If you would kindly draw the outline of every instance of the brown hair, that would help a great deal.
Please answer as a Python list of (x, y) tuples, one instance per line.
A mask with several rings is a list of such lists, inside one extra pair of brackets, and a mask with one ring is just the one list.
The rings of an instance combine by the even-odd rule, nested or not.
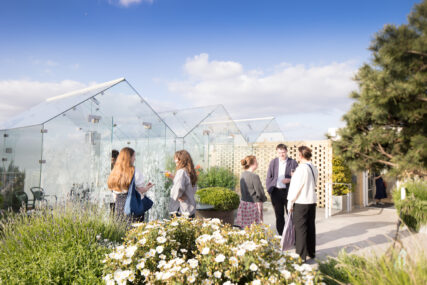
[(312, 151), (309, 147), (305, 146), (300, 146), (299, 148), (298, 146), (298, 150), (305, 159), (310, 160), (312, 156)]
[(276, 146), (276, 150), (280, 149), (281, 150), (286, 150), (287, 151), (288, 150), (286, 145), (284, 144), (279, 144)]
[(252, 155), (249, 155), (245, 157), (245, 158), (241, 160), (241, 164), (245, 170), (249, 169), (249, 167), (255, 163), (256, 159), (256, 157)]
[(190, 177), (191, 183), (193, 187), (196, 185), (197, 181), (197, 177), (193, 162), (191, 157), (189, 153), (185, 150), (181, 150), (176, 152), (174, 156), (178, 161), (177, 166), (177, 170), (180, 169), (185, 169), (189, 175)]
[(108, 180), (108, 185), (109, 189), (119, 192), (123, 192), (128, 189), (133, 177), (135, 169), (131, 162), (132, 157), (135, 152), (132, 148), (124, 147), (120, 152), (114, 165), (113, 169), (110, 174)]

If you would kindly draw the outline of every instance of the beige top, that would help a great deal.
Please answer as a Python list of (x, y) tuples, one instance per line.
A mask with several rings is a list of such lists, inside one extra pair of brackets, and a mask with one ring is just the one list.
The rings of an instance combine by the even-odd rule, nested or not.
[[(197, 188), (196, 186), (192, 186), (190, 178), (186, 170), (180, 168), (176, 173), (173, 181), (173, 185), (170, 194), (170, 199), (169, 212), (173, 213), (178, 211), (184, 215), (190, 215), (194, 214), (196, 210), (196, 206), (195, 195)], [(181, 202), (177, 200), (184, 195), (186, 196), (185, 201)]]

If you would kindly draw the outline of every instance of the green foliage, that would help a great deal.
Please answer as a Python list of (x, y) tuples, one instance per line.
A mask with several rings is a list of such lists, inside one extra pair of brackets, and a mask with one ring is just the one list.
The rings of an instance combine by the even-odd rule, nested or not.
[[(354, 191), (354, 185), (352, 185), (352, 174), (350, 168), (347, 166), (342, 158), (338, 156), (334, 156), (332, 163), (332, 182), (335, 183), (342, 183), (351, 184), (352, 186), (351, 191)], [(337, 195), (337, 196), (349, 194), (350, 190), (349, 186), (337, 184), (338, 185), (333, 185), (333, 195)]]
[(224, 187), (230, 189), (235, 189), (236, 184), (238, 179), (231, 171), (226, 168), (222, 167), (212, 167), (208, 170), (202, 170), (199, 175), (197, 184), (199, 188), (216, 187)]
[(410, 229), (414, 231), (419, 231), (421, 225), (427, 225), (427, 181), (419, 180), (415, 181), (409, 181), (400, 186), (403, 187), (407, 190), (407, 194), (405, 199), (401, 200), (400, 190), (392, 192), (393, 198), (395, 205), (397, 211), (403, 221)]
[(386, 25), (381, 31), (377, 33), (370, 47), (373, 59), (371, 63), (363, 65), (359, 70), (355, 78), (360, 90), (352, 92), (351, 97), (356, 101), (344, 117), (347, 126), (339, 130), (338, 134), (340, 138), (334, 145), (335, 149), (351, 167), (362, 170), (369, 169), (375, 172), (386, 169), (399, 176), (427, 176), (427, 95), (426, 91), (427, 69), (427, 0), (415, 6), (408, 18), (409, 23), (400, 26)]
[(405, 256), (396, 251), (392, 251), (387, 254), (380, 257), (366, 258), (354, 255), (349, 255), (344, 252), (340, 253), (337, 259), (330, 258), (325, 262), (319, 263), (319, 269), (324, 275), (324, 282), (327, 284), (342, 284), (363, 285), (367, 284), (388, 285), (422, 285), (427, 283), (427, 258), (423, 255), (415, 261), (410, 260), (405, 258)]
[(197, 202), (204, 204), (208, 204), (214, 206), (216, 210), (224, 210), (222, 211), (234, 210), (238, 208), (240, 203), (240, 199), (237, 193), (233, 191), (226, 188), (218, 187), (211, 187), (207, 188), (199, 189), (196, 193)]
[(104, 279), (107, 284), (172, 284), (176, 285), (199, 284), (261, 284), (265, 285), (288, 284), (319, 284), (322, 277), (317, 270), (306, 264), (301, 264), (301, 260), (297, 254), (280, 251), (279, 240), (266, 225), (253, 225), (249, 228), (241, 230), (222, 224), (219, 219), (187, 219), (182, 217), (168, 220), (137, 224), (127, 235), (123, 244), (115, 248), (105, 259)]
[[(174, 157), (172, 156), (171, 156), (166, 159), (166, 165), (165, 170), (170, 173), (174, 173), (176, 168), (176, 165), (174, 161)], [(173, 184), (173, 180), (168, 178), (166, 178), (164, 184), (164, 189), (166, 190), (168, 197), (170, 193), (170, 189), (171, 189)]]
[(126, 231), (126, 224), (116, 220), (103, 211), (95, 207), (88, 207), (83, 208), (75, 206), (75, 207), (64, 207), (52, 210), (46, 209), (34, 212), (30, 216), (23, 212), (11, 215), (0, 221), (0, 280), (7, 280), (7, 284), (102, 284), (101, 278), (103, 265), (101, 261), (108, 250), (109, 243), (120, 242)]

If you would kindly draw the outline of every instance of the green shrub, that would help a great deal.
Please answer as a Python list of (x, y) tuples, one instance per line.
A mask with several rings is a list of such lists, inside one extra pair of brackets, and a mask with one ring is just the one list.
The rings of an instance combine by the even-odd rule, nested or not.
[(401, 201), (400, 189), (393, 191), (393, 199), (398, 213), (403, 221), (410, 229), (414, 231), (418, 231), (422, 225), (427, 225), (427, 181), (419, 180), (415, 181), (409, 181), (400, 186), (406, 188), (407, 192), (406, 199)]
[(218, 187), (212, 187), (208, 188), (199, 189), (196, 193), (196, 198), (198, 203), (207, 204), (214, 206), (215, 210), (221, 210), (225, 211), (237, 209), (239, 207), (240, 201), (238, 194), (233, 191), (226, 188)]
[(261, 284), (265, 285), (288, 284), (320, 284), (321, 276), (318, 271), (305, 264), (301, 264), (301, 260), (297, 254), (284, 252), (280, 250), (279, 240), (266, 225), (254, 225), (244, 230), (239, 230), (228, 225), (221, 224), (220, 219), (187, 219), (182, 217), (161, 221), (153, 221), (147, 224), (141, 223), (128, 233), (123, 244), (115, 248), (105, 259), (104, 279), (107, 285), (112, 284), (172, 284), (176, 285), (199, 284)]
[(220, 167), (212, 167), (208, 170), (202, 170), (199, 175), (197, 184), (199, 188), (216, 187), (223, 187), (234, 190), (238, 179), (231, 171), (226, 168)]
[(319, 263), (319, 269), (323, 274), (325, 284), (342, 284), (363, 285), (367, 284), (386, 285), (407, 285), (411, 284), (418, 285), (422, 285), (427, 284), (427, 258), (421, 254), (417, 261), (406, 259), (404, 255), (399, 255), (399, 251), (391, 250), (388, 254), (378, 257), (367, 258), (354, 255), (349, 255), (344, 252), (340, 253), (337, 259), (330, 258), (325, 262)]
[[(343, 183), (350, 184), (352, 185), (352, 189), (351, 190), (354, 191), (354, 184), (353, 186), (352, 183), (352, 176), (350, 168), (346, 165), (342, 158), (338, 156), (334, 156), (333, 158), (332, 165), (332, 182), (335, 183)], [(347, 185), (333, 184), (333, 195), (339, 196), (344, 195), (350, 193), (350, 188)]]
[(102, 284), (102, 260), (113, 244), (121, 241), (126, 231), (126, 224), (116, 220), (98, 208), (88, 206), (84, 208), (65, 207), (52, 210), (46, 209), (35, 212), (29, 215), (23, 212), (9, 215), (0, 222), (0, 280), (7, 280), (7, 284)]

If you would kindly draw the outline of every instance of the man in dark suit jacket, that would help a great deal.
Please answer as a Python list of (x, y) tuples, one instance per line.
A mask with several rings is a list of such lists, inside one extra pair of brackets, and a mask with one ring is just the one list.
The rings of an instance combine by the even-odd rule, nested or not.
[(287, 146), (283, 144), (279, 144), (276, 148), (277, 154), (278, 157), (271, 161), (268, 169), (266, 184), (267, 190), (270, 195), (274, 209), (276, 218), (276, 228), (279, 235), (282, 235), (285, 223), (285, 209), (287, 213), (287, 197), (291, 179), (293, 172), (297, 168), (298, 164), (295, 160), (287, 156)]

